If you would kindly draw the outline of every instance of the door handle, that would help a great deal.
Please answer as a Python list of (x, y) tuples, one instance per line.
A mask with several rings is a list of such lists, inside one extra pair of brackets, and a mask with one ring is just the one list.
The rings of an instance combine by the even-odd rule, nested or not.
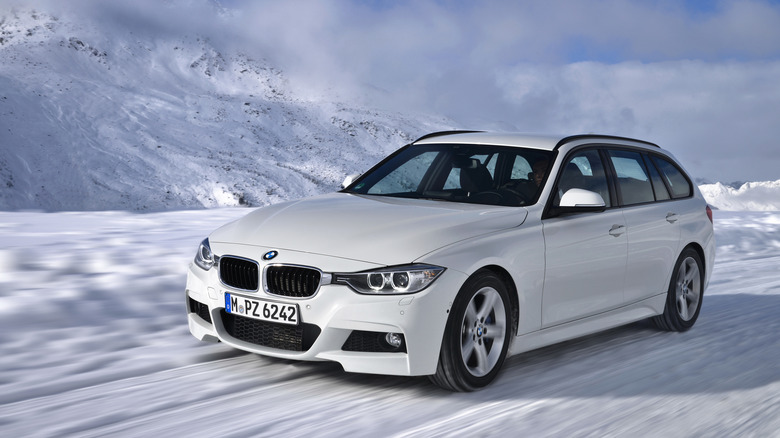
[(626, 227), (622, 225), (614, 224), (609, 231), (609, 234), (615, 237), (617, 237), (625, 233), (625, 229)]
[(666, 216), (666, 221), (673, 224), (674, 223), (679, 219), (677, 214), (675, 213), (669, 212)]

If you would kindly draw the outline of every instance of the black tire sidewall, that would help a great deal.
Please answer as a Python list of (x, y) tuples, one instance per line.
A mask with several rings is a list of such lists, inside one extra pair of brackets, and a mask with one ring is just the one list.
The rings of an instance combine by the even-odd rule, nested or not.
[[(458, 386), (467, 391), (484, 387), (494, 380), (500, 371), (505, 360), (511, 340), (512, 327), (511, 308), (507, 287), (500, 278), (491, 272), (487, 271), (477, 273), (468, 280), (460, 290), (452, 307), (445, 332), (445, 336), (443, 348), (443, 360), (449, 361), (447, 368), (456, 374), (450, 377), (457, 380)], [(461, 357), (461, 326), (468, 305), (477, 292), (485, 287), (491, 287), (497, 291), (503, 302), (506, 322), (504, 343), (498, 360), (494, 367), (487, 375), (479, 377), (472, 375), (468, 370)]]
[[(666, 307), (664, 316), (671, 324), (673, 329), (680, 331), (685, 331), (691, 328), (695, 323), (698, 318), (703, 303), (704, 285), (704, 269), (701, 258), (695, 250), (687, 247), (680, 255), (674, 267), (668, 290)], [(699, 292), (699, 299), (696, 310), (691, 318), (687, 321), (681, 318), (677, 309), (676, 292), (676, 286), (680, 267), (686, 258), (692, 258), (697, 264), (699, 271), (701, 289)]]

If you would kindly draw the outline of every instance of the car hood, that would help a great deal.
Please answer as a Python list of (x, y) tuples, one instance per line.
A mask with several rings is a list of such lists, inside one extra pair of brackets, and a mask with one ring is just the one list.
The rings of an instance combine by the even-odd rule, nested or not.
[(425, 200), (334, 193), (258, 209), (250, 214), (215, 231), (209, 238), (213, 242), (246, 244), (278, 250), (291, 250), (338, 257), (385, 265), (409, 263), (430, 252), (458, 241), (521, 225), (529, 212), (523, 207), (504, 207)]

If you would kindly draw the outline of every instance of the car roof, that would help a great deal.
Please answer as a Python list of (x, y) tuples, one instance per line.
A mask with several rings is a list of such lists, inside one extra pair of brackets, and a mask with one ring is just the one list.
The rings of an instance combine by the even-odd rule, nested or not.
[(412, 143), (416, 145), (429, 144), (476, 144), (523, 147), (552, 151), (569, 142), (580, 140), (607, 141), (611, 143), (616, 140), (627, 142), (638, 143), (644, 146), (651, 146), (658, 148), (657, 144), (635, 139), (606, 135), (587, 134), (579, 135), (554, 135), (473, 131), (443, 131), (424, 135)]

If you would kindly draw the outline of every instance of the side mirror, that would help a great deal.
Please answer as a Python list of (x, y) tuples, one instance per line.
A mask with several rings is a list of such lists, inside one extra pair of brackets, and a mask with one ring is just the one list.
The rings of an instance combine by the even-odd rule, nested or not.
[(341, 185), (341, 189), (344, 189), (351, 185), (351, 184), (361, 176), (361, 174), (350, 174), (345, 178)]
[(606, 210), (606, 205), (602, 197), (598, 193), (582, 189), (574, 189), (567, 190), (561, 198), (560, 205), (555, 207), (550, 208), (549, 212), (547, 217), (553, 217), (569, 213), (600, 212)]
[(561, 199), (559, 207), (564, 208), (571, 208), (606, 209), (606, 204), (600, 194), (590, 191), (582, 189), (573, 188), (565, 192)]

